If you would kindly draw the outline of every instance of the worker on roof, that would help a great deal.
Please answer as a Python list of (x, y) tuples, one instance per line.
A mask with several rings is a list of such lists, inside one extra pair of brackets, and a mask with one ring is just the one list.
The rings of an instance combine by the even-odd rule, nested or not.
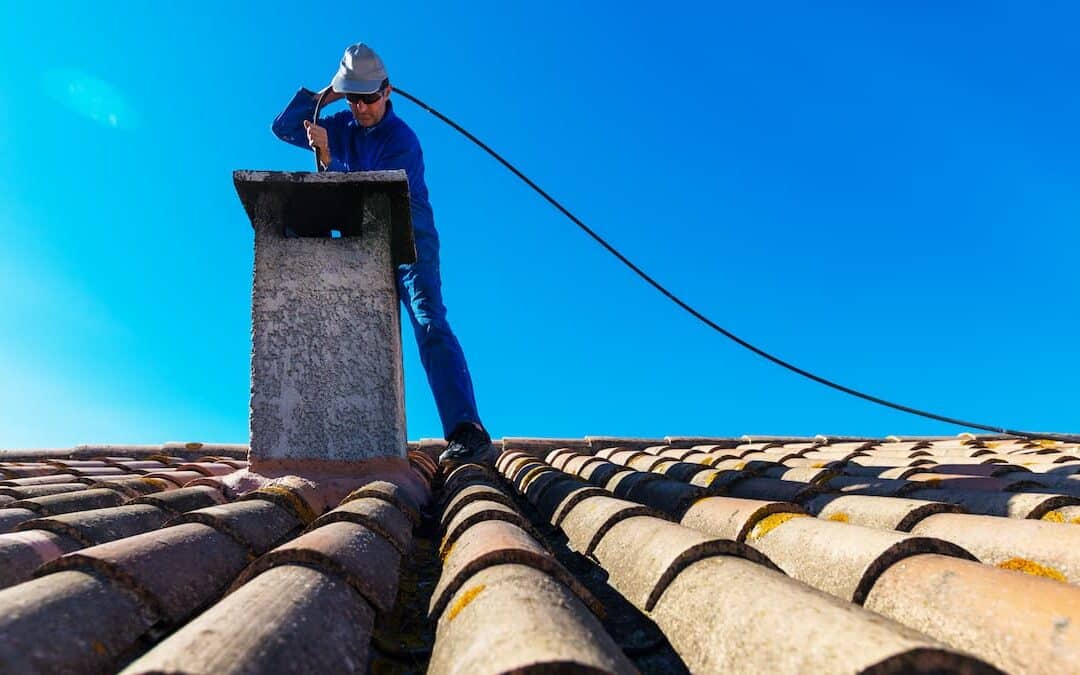
[[(394, 111), (390, 98), (393, 90), (381, 58), (369, 47), (361, 42), (347, 47), (337, 72), (329, 86), (318, 94), (302, 87), (271, 126), (275, 135), (290, 144), (315, 150), (321, 167), (330, 171), (364, 171), (405, 169), (408, 179), (417, 258), (415, 263), (397, 267), (398, 294), (411, 320), (419, 351), (437, 406), (448, 445), (439, 460), (450, 463), (489, 461), (494, 453), (489, 436), (479, 417), (472, 382), (463, 351), (447, 320), (441, 291), (439, 240), (425, 182), (423, 156), (417, 136)], [(345, 98), (349, 109), (323, 118), (316, 125), (312, 121), (319, 96), (325, 93), (325, 104)]]

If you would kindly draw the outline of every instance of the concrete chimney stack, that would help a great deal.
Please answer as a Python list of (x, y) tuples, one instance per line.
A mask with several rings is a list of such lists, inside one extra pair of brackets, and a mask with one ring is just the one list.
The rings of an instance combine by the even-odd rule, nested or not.
[(320, 460), (354, 462), (379, 457), (405, 457), (406, 441), (399, 307), (394, 267), (415, 260), (406, 172), (303, 173), (235, 171), (234, 184), (255, 230), (255, 257), (253, 286), (250, 421), (250, 458), (252, 462)]

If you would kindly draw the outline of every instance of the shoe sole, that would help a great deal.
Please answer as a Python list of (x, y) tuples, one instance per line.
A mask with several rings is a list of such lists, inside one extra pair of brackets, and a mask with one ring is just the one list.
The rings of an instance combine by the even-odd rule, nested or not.
[(465, 456), (460, 455), (448, 457), (444, 454), (439, 457), (439, 465), (446, 468), (452, 468), (464, 464), (481, 464), (493, 468), (496, 455), (494, 446), (489, 444), (487, 448)]

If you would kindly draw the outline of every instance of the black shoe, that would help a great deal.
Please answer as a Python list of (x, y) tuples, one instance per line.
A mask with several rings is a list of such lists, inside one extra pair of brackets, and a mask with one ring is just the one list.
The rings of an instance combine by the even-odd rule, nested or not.
[(441, 454), (439, 458), (440, 463), (449, 463), (454, 464), (473, 463), (492, 465), (494, 460), (495, 450), (489, 435), (486, 431), (471, 423), (463, 423), (456, 428), (449, 438), (448, 446)]

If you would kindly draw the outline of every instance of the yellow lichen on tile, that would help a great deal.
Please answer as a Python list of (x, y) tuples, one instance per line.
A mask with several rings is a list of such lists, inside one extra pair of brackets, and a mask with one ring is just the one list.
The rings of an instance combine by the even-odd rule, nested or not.
[(849, 517), (847, 513), (841, 511), (832, 514), (828, 516), (827, 520), (846, 523), (849, 522)]
[(815, 462), (811, 464), (811, 468), (824, 468), (824, 465), (825, 466), (823, 462)]
[(440, 550), (439, 556), (441, 561), (445, 563), (445, 562), (452, 552), (456, 543), (455, 543), (441, 551)]
[(1000, 568), (1019, 571), (1030, 575), (1039, 576), (1067, 583), (1067, 579), (1063, 573), (1051, 567), (1042, 565), (1033, 561), (1022, 558), (1013, 558), (998, 564)]
[(293, 491), (283, 485), (273, 484), (269, 484), (256, 489), (256, 493), (264, 493), (278, 496), (289, 505), (305, 524), (309, 524), (317, 518), (317, 514), (309, 507), (305, 500)]
[(1045, 439), (1039, 439), (1034, 441), (1035, 445), (1045, 448), (1051, 448), (1055, 447), (1061, 443), (1055, 440)]
[(480, 584), (464, 591), (457, 601), (452, 604), (449, 609), (448, 620), (453, 621), (459, 613), (479, 595), (486, 587), (484, 584)]
[(803, 517), (809, 517), (805, 514), (795, 513), (789, 513), (788, 512), (771, 514), (760, 521), (753, 527), (748, 537), (751, 540), (758, 540), (781, 525), (794, 518)]
[(203, 447), (203, 443), (199, 442), (189, 442), (185, 444), (185, 449), (190, 450), (198, 450)]
[(1046, 521), (1058, 523), (1065, 523), (1065, 518), (1063, 514), (1057, 511), (1050, 511), (1042, 516), (1041, 520)]

